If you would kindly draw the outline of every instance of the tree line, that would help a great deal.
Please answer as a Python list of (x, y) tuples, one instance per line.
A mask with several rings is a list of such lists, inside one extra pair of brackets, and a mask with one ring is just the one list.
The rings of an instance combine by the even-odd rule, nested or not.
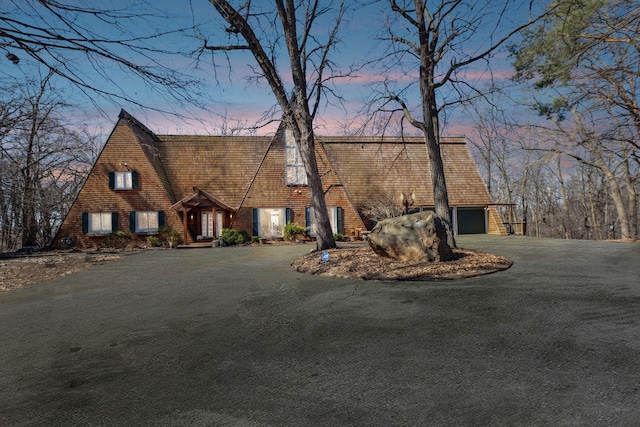
[(64, 216), (73, 202), (97, 155), (96, 139), (86, 131), (68, 122), (72, 108), (64, 101), (63, 93), (51, 86), (51, 73), (41, 79), (15, 82), (3, 80), (4, 90), (0, 96), (0, 249), (13, 250), (21, 248), (40, 248), (50, 243)]

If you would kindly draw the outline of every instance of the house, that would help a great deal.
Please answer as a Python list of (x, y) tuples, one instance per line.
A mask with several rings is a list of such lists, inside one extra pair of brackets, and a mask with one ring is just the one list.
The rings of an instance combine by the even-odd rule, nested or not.
[[(226, 228), (242, 229), (255, 236), (280, 237), (285, 224), (290, 221), (305, 226), (312, 237), (314, 232), (306, 175), (291, 133), (282, 129), (272, 136), (198, 136), (157, 135), (123, 110), (87, 179), (54, 239), (53, 246), (58, 248), (63, 241), (82, 248), (99, 246), (107, 234), (118, 230), (129, 231), (139, 238), (157, 234), (159, 228), (165, 226), (180, 232), (185, 243), (216, 238)], [(317, 137), (316, 154), (333, 232), (355, 236), (371, 227), (371, 221), (361, 215), (363, 207), (382, 196), (411, 211), (434, 207), (428, 159), (422, 138), (358, 137)], [(470, 154), (464, 138), (443, 138), (441, 148), (456, 233), (484, 233), (507, 234)]]

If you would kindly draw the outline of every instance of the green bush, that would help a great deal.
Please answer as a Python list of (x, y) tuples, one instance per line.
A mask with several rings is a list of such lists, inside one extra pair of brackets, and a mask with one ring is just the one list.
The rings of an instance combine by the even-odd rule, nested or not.
[(334, 235), (334, 239), (336, 242), (343, 241), (344, 239), (344, 237), (342, 233), (335, 233)]
[(167, 233), (166, 238), (168, 242), (172, 242), (176, 244), (180, 243), (181, 237), (180, 233), (176, 230), (169, 230)]
[(160, 240), (158, 237), (154, 236), (148, 236), (146, 239), (147, 244), (152, 247), (159, 247), (161, 244)]
[(294, 222), (288, 222), (283, 228), (283, 236), (285, 240), (293, 240), (297, 234), (304, 234), (307, 230), (303, 227)]
[(260, 237), (258, 236), (251, 236), (251, 242), (254, 243), (259, 243), (260, 239)]
[(225, 246), (231, 246), (251, 241), (251, 238), (245, 230), (223, 229), (221, 234), (220, 239)]

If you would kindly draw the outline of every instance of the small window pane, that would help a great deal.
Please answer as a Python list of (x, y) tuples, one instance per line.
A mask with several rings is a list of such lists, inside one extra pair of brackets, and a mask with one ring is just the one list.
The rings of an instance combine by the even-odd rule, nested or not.
[(115, 189), (121, 190), (125, 190), (132, 189), (133, 187), (132, 172), (128, 171), (129, 172), (115, 172)]
[(158, 230), (159, 226), (158, 218), (159, 218), (157, 211), (150, 211), (148, 212), (136, 212), (136, 232), (154, 232)]
[(307, 179), (300, 152), (291, 131), (287, 130), (285, 133), (286, 167), (286, 183), (289, 185), (307, 185)]
[(91, 213), (89, 216), (89, 233), (94, 233), (107, 234), (111, 232), (112, 230), (111, 212), (107, 213)]

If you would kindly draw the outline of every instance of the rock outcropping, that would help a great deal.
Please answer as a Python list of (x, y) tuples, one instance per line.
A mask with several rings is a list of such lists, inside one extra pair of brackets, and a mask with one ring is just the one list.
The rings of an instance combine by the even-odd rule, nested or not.
[(446, 230), (442, 220), (431, 210), (382, 220), (372, 229), (368, 239), (370, 247), (379, 255), (403, 261), (428, 261), (432, 262), (447, 261), (453, 257), (452, 249), (447, 243)]

